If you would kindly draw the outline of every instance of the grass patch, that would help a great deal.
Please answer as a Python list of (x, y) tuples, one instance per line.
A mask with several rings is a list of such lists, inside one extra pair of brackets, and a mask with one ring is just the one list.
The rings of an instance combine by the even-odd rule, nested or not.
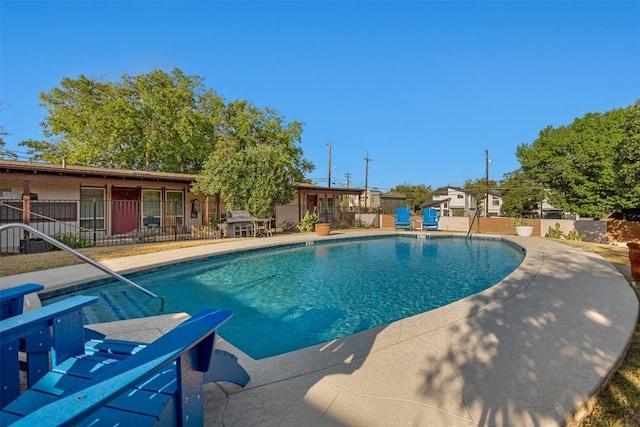
[[(7, 276), (85, 263), (78, 258), (65, 251), (51, 251), (46, 253), (30, 254), (13, 254), (0, 257), (0, 270), (1, 276)], [(100, 247), (77, 249), (78, 252), (96, 261), (133, 256), (164, 251), (220, 243), (224, 240), (217, 239), (215, 240), (201, 240), (135, 244), (118, 246)], [(229, 238), (223, 241), (230, 241)]]
[[(590, 415), (582, 420), (581, 427), (632, 427), (640, 426), (640, 322), (635, 329), (630, 347), (623, 363), (606, 388), (599, 396)], [(640, 299), (640, 289), (635, 287), (636, 296)]]
[(563, 244), (595, 253), (599, 255), (612, 264), (630, 266), (629, 256), (629, 252), (627, 247), (604, 244), (592, 243), (572, 240), (556, 239), (550, 239), (556, 242), (563, 243)]
[[(640, 426), (640, 321), (636, 326), (628, 351), (622, 364), (605, 389), (598, 397), (590, 414), (581, 421), (580, 427), (635, 427)], [(628, 248), (617, 246), (576, 241), (560, 240), (553, 240), (576, 248), (580, 248), (598, 254), (612, 264), (630, 267)], [(640, 287), (636, 286), (633, 289), (640, 301)]]

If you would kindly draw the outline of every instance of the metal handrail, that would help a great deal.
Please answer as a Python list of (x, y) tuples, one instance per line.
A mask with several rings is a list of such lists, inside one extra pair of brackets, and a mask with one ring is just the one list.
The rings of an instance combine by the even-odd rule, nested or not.
[(465, 242), (467, 242), (467, 240), (470, 236), (473, 225), (475, 221), (476, 217), (479, 217), (479, 210), (476, 209), (476, 212), (475, 212), (470, 225), (469, 229), (465, 238)]
[(146, 289), (127, 278), (113, 271), (101, 264), (82, 254), (42, 232), (28, 225), (19, 223), (0, 225), (0, 232), (10, 229), (17, 228), (25, 230), (38, 236), (49, 243), (63, 250), (68, 252), (102, 271), (134, 288), (139, 290), (153, 298), (159, 298), (161, 301), (160, 311), (164, 313), (165, 303), (165, 298), (154, 293)]

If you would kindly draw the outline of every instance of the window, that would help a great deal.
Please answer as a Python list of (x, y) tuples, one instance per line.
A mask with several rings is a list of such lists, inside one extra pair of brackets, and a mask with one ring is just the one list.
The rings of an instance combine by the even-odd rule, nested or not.
[(105, 230), (105, 190), (102, 188), (81, 188), (80, 193), (80, 227), (85, 229), (94, 230)]
[(142, 222), (147, 226), (159, 226), (161, 223), (161, 192), (158, 190), (142, 190)]
[(492, 206), (498, 207), (499, 205), (500, 207), (500, 199), (495, 197), (492, 197)]
[(167, 224), (168, 226), (173, 225), (184, 225), (184, 216), (183, 193), (179, 191), (166, 191), (166, 198), (167, 202), (165, 212)]
[(457, 199), (463, 199), (464, 197), (464, 195), (458, 194), (457, 197)]

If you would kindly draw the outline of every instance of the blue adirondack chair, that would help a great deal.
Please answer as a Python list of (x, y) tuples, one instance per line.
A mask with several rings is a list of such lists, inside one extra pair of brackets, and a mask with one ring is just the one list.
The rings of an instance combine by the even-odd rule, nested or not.
[(421, 219), (420, 217), (421, 227), (420, 225), (421, 230), (432, 230), (437, 231), (438, 229), (439, 218), (437, 214), (437, 210), (434, 208), (423, 208)]
[[(48, 372), (49, 362), (49, 353), (51, 350), (51, 344), (50, 335), (40, 332), (32, 337), (23, 338), (19, 341), (18, 351), (26, 353), (28, 358), (20, 363), (20, 369), (27, 372), (27, 385), (30, 387)], [(43, 290), (45, 286), (38, 284), (28, 283), (9, 288), (0, 290), (0, 320), (6, 319), (23, 313), (25, 295)], [(103, 339), (105, 335), (91, 329), (85, 328), (84, 333), (86, 339)], [(10, 391), (2, 395), (0, 399), (0, 409), (3, 405), (3, 400), (17, 396), (15, 387), (12, 387)], [(8, 363), (9, 369), (14, 369), (14, 366)]]
[(28, 294), (40, 291), (44, 289), (44, 286), (39, 284), (28, 283), (22, 285), (0, 290), (0, 320), (8, 318), (22, 313), (24, 305), (24, 297)]
[[(98, 421), (112, 425), (181, 425), (186, 424), (203, 425), (203, 413), (202, 384), (208, 381), (230, 381), (245, 385), (249, 377), (233, 355), (214, 348), (216, 329), (232, 316), (230, 311), (207, 309), (195, 315), (151, 344), (114, 340), (91, 340), (85, 344), (81, 308), (97, 301), (97, 297), (75, 296), (65, 300), (0, 321), (0, 379), (1, 399), (0, 425), (88, 425)], [(39, 335), (50, 338), (52, 369), (20, 395), (17, 343), (21, 340), (35, 340)], [(27, 349), (37, 343), (27, 343)]]
[(412, 223), (412, 217), (410, 209), (407, 207), (396, 207), (396, 213), (393, 217), (394, 221), (394, 230), (403, 229), (411, 230), (412, 226), (411, 221)]

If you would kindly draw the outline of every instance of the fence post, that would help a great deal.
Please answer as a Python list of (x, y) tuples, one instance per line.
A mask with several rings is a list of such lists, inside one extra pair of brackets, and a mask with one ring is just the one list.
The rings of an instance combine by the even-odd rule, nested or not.
[(174, 215), (174, 225), (173, 227), (174, 241), (177, 241), (177, 230), (178, 226), (177, 221), (177, 213), (178, 201), (176, 200), (173, 201), (174, 205), (173, 213)]
[(97, 231), (96, 227), (97, 219), (97, 209), (96, 198), (93, 198), (93, 222), (92, 220), (93, 226), (93, 244), (97, 246)]

